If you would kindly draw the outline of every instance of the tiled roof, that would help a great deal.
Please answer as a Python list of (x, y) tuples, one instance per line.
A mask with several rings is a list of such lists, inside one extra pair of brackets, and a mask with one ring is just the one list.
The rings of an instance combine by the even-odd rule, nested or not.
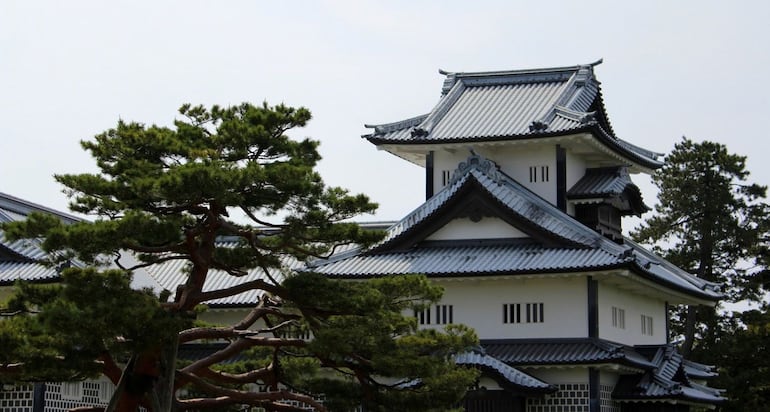
[(710, 365), (706, 365), (684, 359), (682, 365), (686, 374), (690, 377), (694, 379), (709, 379), (718, 376), (718, 374), (716, 371), (716, 367)]
[(573, 187), (569, 189), (566, 195), (568, 199), (580, 201), (582, 199), (623, 199), (622, 203), (615, 203), (621, 211), (638, 215), (650, 210), (643, 202), (640, 189), (633, 183), (625, 166), (590, 168), (586, 170), (585, 174)]
[(595, 64), (547, 69), (468, 73), (442, 73), (448, 76), (444, 83), (442, 99), (429, 114), (393, 123), (366, 126), (374, 129), (372, 134), (363, 136), (376, 144), (420, 144), (503, 140), (562, 135), (590, 131), (600, 141), (612, 150), (648, 168), (657, 168), (662, 165), (657, 154), (630, 144), (615, 137), (604, 110), (599, 84), (594, 76), (593, 68)]
[[(492, 373), (503, 380), (502, 385), (519, 392), (534, 393), (548, 393), (553, 392), (557, 389), (551, 385), (514, 368), (492, 357), (478, 351), (470, 351), (455, 355), (454, 359), (457, 364), (470, 366), (478, 368), (488, 373)], [(227, 343), (190, 343), (179, 346), (179, 358), (190, 361), (201, 359), (225, 348)], [(239, 353), (232, 358), (227, 359), (221, 363), (226, 364), (246, 360), (243, 354)], [(406, 387), (419, 384), (419, 381), (412, 381), (402, 386)]]
[[(16, 280), (21, 280), (33, 282), (51, 282), (60, 279), (60, 272), (55, 268), (36, 263), (46, 257), (46, 252), (41, 249), (37, 240), (30, 239), (11, 241), (5, 238), (4, 232), (0, 229), (0, 286), (13, 284)], [(39, 212), (52, 214), (66, 223), (72, 223), (80, 220), (76, 217), (0, 192), (0, 223), (24, 220), (31, 212)]]
[(600, 249), (570, 248), (549, 248), (533, 243), (513, 242), (509, 243), (481, 242), (475, 244), (468, 242), (458, 241), (456, 242), (438, 242), (433, 246), (425, 246), (408, 250), (357, 255), (315, 267), (313, 271), (331, 276), (348, 277), (372, 277), (410, 273), (418, 273), (432, 276), (473, 275), (553, 272), (566, 272), (593, 268), (597, 269), (612, 267), (618, 264), (618, 257)]
[(627, 168), (623, 167), (608, 167), (604, 168), (591, 168), (587, 169), (585, 174), (567, 193), (567, 198), (584, 198), (597, 197), (621, 194), (628, 186), (635, 186), (628, 173)]
[(720, 390), (701, 385), (691, 381), (692, 378), (699, 379), (704, 370), (699, 370), (691, 375), (694, 369), (703, 369), (707, 366), (685, 360), (671, 344), (662, 346), (644, 347), (636, 348), (639, 352), (648, 357), (655, 367), (640, 375), (625, 375), (620, 378), (613, 393), (613, 398), (617, 401), (637, 401), (641, 400), (678, 401), (711, 405), (720, 403), (726, 400), (722, 395)]
[(455, 360), (456, 364), (473, 366), (489, 373), (490, 372), (505, 380), (503, 384), (518, 392), (529, 392), (548, 393), (556, 391), (555, 387), (529, 375), (488, 355), (474, 351), (459, 354), (455, 356)]
[(25, 262), (4, 261), (0, 260), (0, 286), (6, 286), (14, 284), (18, 280), (33, 282), (39, 282), (44, 283), (58, 280), (60, 276), (59, 272), (54, 268), (48, 267), (37, 263)]
[[(626, 267), (642, 277), (692, 296), (711, 301), (721, 298), (718, 285), (698, 279), (630, 241), (620, 245), (585, 226), (500, 171), (495, 163), (474, 154), (457, 168), (448, 185), (438, 193), (389, 229), (383, 241), (368, 250), (354, 250), (336, 255), (327, 260), (314, 262), (308, 269), (332, 277), (352, 278), (407, 273), (423, 273), (428, 275), (451, 276), (504, 273), (541, 273), (545, 271), (568, 271)], [(548, 244), (535, 245), (516, 239), (472, 243), (455, 242), (433, 243), (424, 241), (432, 224), (443, 214), (449, 213), (454, 203), (467, 199), (474, 194), (481, 194), (499, 206), (503, 215), (536, 240), (538, 236), (548, 238)]]
[(698, 290), (702, 296), (712, 300), (720, 299), (723, 295), (720, 291), (722, 285), (701, 279), (687, 272), (654, 254), (642, 246), (629, 239), (625, 239), (623, 244), (629, 247), (629, 252), (634, 258), (634, 264), (640, 273), (653, 280), (658, 279), (680, 290)]
[(48, 207), (24, 200), (4, 193), (0, 192), (0, 211), (6, 214), (6, 216), (10, 215), (13, 220), (18, 220), (27, 216), (32, 212), (40, 212), (53, 214), (65, 223), (74, 223), (80, 221), (81, 219), (72, 215), (52, 209)]
[(389, 229), (385, 238), (374, 250), (382, 250), (409, 233), (433, 216), (462, 190), (475, 183), (485, 192), (496, 200), (511, 214), (516, 216), (553, 237), (576, 247), (591, 247), (601, 242), (608, 252), (616, 254), (622, 252), (623, 248), (615, 244), (572, 218), (501, 171), (495, 163), (478, 155), (472, 155), (459, 165), (446, 187)]
[(480, 343), (488, 355), (513, 366), (530, 366), (591, 364), (614, 363), (644, 370), (654, 367), (655, 365), (628, 346), (593, 338), (559, 338), (555, 339), (523, 339), (485, 340)]

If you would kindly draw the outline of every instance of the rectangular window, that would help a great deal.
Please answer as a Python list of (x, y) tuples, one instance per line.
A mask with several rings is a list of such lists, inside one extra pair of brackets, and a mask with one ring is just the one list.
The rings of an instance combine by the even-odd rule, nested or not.
[(503, 323), (507, 324), (522, 323), (544, 323), (544, 303), (512, 303), (510, 304), (503, 304)]
[(615, 307), (612, 307), (612, 326), (621, 329), (625, 329), (625, 313), (624, 309), (619, 308)]
[(453, 305), (436, 305), (435, 308), (436, 320), (436, 324), (449, 324), (453, 323)]
[(432, 308), (428, 308), (422, 311), (415, 311), (414, 315), (417, 320), (419, 325), (424, 325), (435, 324), (440, 325), (453, 323), (453, 305), (436, 305)]
[(448, 185), (451, 179), (451, 171), (449, 170), (443, 170), (442, 173), (442, 186), (444, 186)]
[(641, 315), (641, 333), (644, 335), (652, 336), (653, 334), (653, 318), (649, 316), (643, 315)]
[(529, 166), (529, 182), (548, 182), (550, 179), (549, 166), (542, 165), (544, 166)]
[(417, 318), (418, 324), (422, 325), (426, 325), (431, 324), (431, 310), (432, 309), (428, 308), (427, 309), (420, 311), (415, 311), (415, 317)]

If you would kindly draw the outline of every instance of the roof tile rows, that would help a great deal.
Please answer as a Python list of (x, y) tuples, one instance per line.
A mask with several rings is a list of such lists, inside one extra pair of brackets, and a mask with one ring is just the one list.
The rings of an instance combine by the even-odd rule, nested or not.
[(568, 190), (567, 195), (570, 198), (579, 198), (598, 197), (612, 195), (619, 195), (629, 186), (635, 186), (631, 180), (626, 167), (610, 167), (608, 168), (595, 168), (587, 169), (585, 175), (574, 185)]
[(658, 154), (633, 145), (616, 137), (606, 116), (599, 83), (594, 76), (593, 68), (595, 64), (548, 69), (469, 73), (446, 73), (442, 98), (429, 114), (387, 124), (366, 126), (374, 129), (372, 134), (363, 136), (375, 144), (427, 144), (441, 142), (491, 141), (505, 139), (528, 138), (586, 132), (590, 132), (607, 147), (647, 168), (655, 169), (662, 165)]
[(563, 339), (529, 339), (507, 340), (492, 340), (482, 341), (482, 346), (488, 355), (492, 356), (505, 363), (516, 366), (565, 365), (615, 363), (641, 369), (648, 369), (656, 366), (628, 346), (593, 338), (565, 338)]
[[(60, 278), (60, 273), (56, 268), (47, 266), (40, 263), (47, 255), (40, 245), (38, 241), (33, 239), (12, 241), (6, 239), (4, 232), (0, 229), (0, 286), (8, 286), (19, 280), (34, 282), (51, 282)], [(2, 193), (0, 193), (0, 223), (19, 221), (26, 219), (27, 215), (32, 212), (40, 212), (53, 214), (66, 223), (71, 223), (77, 221), (76, 217)]]
[(538, 392), (542, 393), (553, 392), (557, 389), (552, 385), (539, 379), (533, 377), (493, 357), (486, 354), (474, 351), (470, 351), (456, 355), (455, 360), (456, 364), (473, 366), (479, 368), (488, 372), (492, 372), (505, 380), (505, 386), (509, 386), (521, 392)]
[(430, 276), (472, 275), (487, 275), (581, 270), (590, 267), (598, 269), (617, 265), (617, 257), (599, 249), (574, 249), (548, 248), (532, 243), (490, 244), (466, 244), (459, 242), (454, 245), (450, 244), (416, 248), (411, 250), (359, 255), (314, 268), (314, 272), (342, 277), (373, 277), (399, 274), (418, 273)]
[[(420, 273), (440, 275), (476, 275), (484, 273), (539, 273), (547, 270), (557, 271), (592, 270), (602, 268), (629, 268), (642, 277), (695, 297), (713, 301), (722, 297), (716, 285), (701, 280), (658, 257), (637, 244), (627, 240), (622, 245), (612, 241), (577, 221), (505, 174), (493, 162), (473, 154), (454, 173), (449, 185), (389, 229), (384, 240), (369, 250), (348, 252), (314, 264), (308, 269), (328, 276), (345, 278), (389, 275), (400, 273)], [(483, 192), (503, 208), (503, 212), (523, 226), (556, 239), (559, 244), (535, 246), (515, 240), (497, 246), (457, 242), (452, 245), (440, 247), (417, 238), (405, 243), (405, 239), (420, 235), (421, 228), (428, 227), (431, 220), (450, 207), (455, 199), (469, 196), (465, 190), (472, 186), (471, 190)]]
[(486, 354), (515, 368), (582, 364), (586, 365), (607, 364), (618, 364), (641, 370), (641, 373), (622, 375), (613, 393), (613, 399), (620, 401), (658, 400), (678, 400), (696, 403), (709, 404), (721, 403), (725, 400), (720, 391), (692, 381), (716, 376), (714, 368), (684, 359), (672, 344), (632, 347), (595, 338), (574, 338), (572, 339), (528, 339), (492, 340), (480, 342)]
[(684, 359), (671, 344), (662, 346), (640, 347), (636, 349), (653, 363), (654, 367), (642, 374), (621, 376), (613, 392), (613, 399), (620, 401), (657, 400), (677, 400), (697, 403), (716, 404), (726, 401), (720, 390), (696, 383), (692, 379), (704, 379), (714, 376), (713, 368)]

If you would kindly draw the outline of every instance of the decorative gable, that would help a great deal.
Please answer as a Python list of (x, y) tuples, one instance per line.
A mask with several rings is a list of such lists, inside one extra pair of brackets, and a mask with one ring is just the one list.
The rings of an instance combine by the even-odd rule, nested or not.
[(588, 229), (565, 214), (559, 212), (555, 207), (502, 172), (494, 162), (476, 154), (472, 154), (465, 161), (460, 163), (454, 172), (448, 185), (441, 191), (390, 229), (385, 239), (370, 251), (401, 250), (410, 249), (456, 219), (467, 219), (473, 222), (479, 222), (485, 218), (492, 217), (503, 221), (518, 233), (524, 234), (538, 243), (548, 246), (558, 246), (574, 248), (585, 248), (595, 243), (596, 233)]

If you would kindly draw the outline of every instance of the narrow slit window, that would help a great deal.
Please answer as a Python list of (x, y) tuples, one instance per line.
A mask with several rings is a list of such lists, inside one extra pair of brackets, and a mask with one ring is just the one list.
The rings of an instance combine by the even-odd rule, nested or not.
[(649, 316), (643, 315), (641, 315), (641, 333), (644, 335), (652, 336), (653, 334), (653, 318)]
[(550, 179), (550, 173), (549, 166), (545, 165), (538, 166), (529, 166), (529, 182), (533, 183), (540, 182), (548, 182)]
[(417, 317), (418, 324), (422, 325), (426, 325), (431, 324), (431, 312), (430, 307), (426, 309), (421, 311), (416, 311), (414, 312), (415, 316), (416, 319)]
[(451, 179), (451, 171), (449, 170), (443, 170), (442, 173), (442, 186), (444, 186), (448, 185)]
[(453, 305), (435, 305), (436, 315), (436, 324), (449, 324), (453, 323)]
[(612, 326), (621, 329), (625, 329), (625, 313), (624, 309), (619, 308), (615, 307), (612, 307)]

